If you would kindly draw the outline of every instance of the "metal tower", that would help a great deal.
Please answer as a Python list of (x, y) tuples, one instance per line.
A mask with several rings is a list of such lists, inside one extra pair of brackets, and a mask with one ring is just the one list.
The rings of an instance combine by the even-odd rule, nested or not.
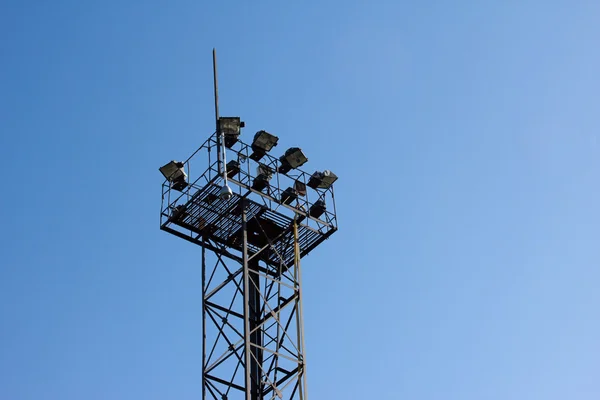
[(203, 399), (240, 399), (251, 400), (274, 399), (306, 399), (306, 362), (304, 342), (300, 260), (337, 230), (333, 185), (337, 177), (328, 170), (308, 174), (298, 168), (308, 160), (299, 148), (290, 148), (278, 158), (268, 154), (278, 142), (277, 137), (265, 131), (257, 131), (250, 146), (239, 139), (244, 126), (239, 117), (219, 117), (216, 57), (213, 49), (216, 131), (184, 162), (172, 161), (159, 169), (165, 178), (162, 188), (160, 229), (200, 246), (202, 258), (203, 358), (202, 367)]

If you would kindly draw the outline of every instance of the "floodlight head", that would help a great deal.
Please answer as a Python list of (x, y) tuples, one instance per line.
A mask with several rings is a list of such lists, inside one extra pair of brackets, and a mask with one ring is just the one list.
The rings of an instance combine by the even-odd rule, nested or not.
[(226, 184), (220, 189), (219, 196), (219, 198), (222, 200), (229, 200), (233, 195), (232, 189)]
[(309, 211), (309, 215), (314, 218), (319, 218), (326, 210), (326, 205), (324, 201), (322, 200), (318, 200), (310, 207)]
[(238, 140), (239, 136), (241, 132), (241, 128), (245, 126), (244, 122), (240, 121), (240, 117), (220, 117), (218, 125), (219, 125), (219, 134), (224, 134), (225, 143), (224, 143), (226, 147), (231, 148)]
[(181, 219), (185, 218), (188, 214), (186, 210), (186, 206), (184, 205), (178, 205), (174, 207), (172, 207), (172, 218), (175, 219), (182, 217), (181, 218)]
[(293, 168), (297, 168), (305, 164), (308, 160), (300, 148), (295, 147), (287, 150), (280, 158), (281, 165), (278, 170), (281, 173), (285, 173), (289, 172)]
[(307, 192), (306, 187), (306, 185), (302, 182), (298, 180), (297, 179), (294, 183), (294, 189), (298, 196), (305, 196)]
[(316, 171), (311, 177), (307, 185), (312, 188), (316, 190), (317, 189), (329, 189), (338, 178), (334, 173), (328, 170), (326, 170), (322, 172)]
[(230, 160), (226, 165), (227, 177), (231, 179), (232, 178), (236, 176), (240, 171), (240, 163), (236, 160)]
[(159, 170), (167, 180), (171, 181), (181, 174), (181, 173), (186, 174), (183, 170), (184, 164), (181, 162), (175, 161), (173, 160), (163, 166), (159, 168)]
[(259, 164), (257, 168), (257, 175), (252, 184), (252, 188), (255, 190), (261, 191), (265, 189), (269, 185), (269, 181), (272, 176), (273, 170), (267, 166), (263, 164)]
[(252, 189), (259, 191), (262, 191), (269, 186), (269, 179), (263, 175), (258, 175), (253, 181), (252, 185)]
[(179, 191), (183, 191), (187, 186), (187, 176), (184, 170), (184, 163), (175, 161), (171, 161), (158, 169), (163, 175), (171, 184), (172, 188)]
[(263, 130), (256, 132), (251, 148), (252, 147), (253, 152), (250, 156), (250, 158), (256, 161), (260, 160), (267, 152), (277, 145), (278, 141), (278, 137), (271, 134)]
[(281, 195), (281, 202), (288, 205), (298, 198), (296, 191), (292, 187), (288, 187), (290, 188), (285, 189)]
[(257, 167), (257, 175), (264, 175), (269, 179), (271, 179), (273, 172), (273, 170), (269, 167), (268, 166), (263, 164), (259, 164)]

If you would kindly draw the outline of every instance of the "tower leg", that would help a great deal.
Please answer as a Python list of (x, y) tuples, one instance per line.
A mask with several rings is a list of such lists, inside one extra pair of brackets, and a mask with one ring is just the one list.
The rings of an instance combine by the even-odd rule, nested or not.
[(249, 264), (249, 276), (250, 284), (248, 288), (250, 305), (249, 308), (250, 313), (249, 318), (251, 352), (252, 356), (250, 365), (251, 375), (251, 388), (253, 397), (250, 400), (263, 400), (261, 378), (263, 368), (262, 351), (262, 333), (259, 327), (259, 323), (262, 317), (261, 312), (260, 277), (256, 271), (258, 270), (258, 261), (252, 260)]
[(262, 367), (262, 333), (259, 327), (261, 315), (260, 277), (258, 274), (258, 261), (255, 259), (249, 262), (248, 247), (247, 214), (245, 200), (242, 200), (243, 258), (244, 300), (245, 330), (246, 374), (246, 400), (263, 400), (261, 383)]
[[(203, 398), (207, 400), (279, 400), (306, 400), (306, 381), (301, 299), (301, 282), (297, 232), (293, 224), (288, 227), (292, 237), (284, 246), (275, 247), (272, 243), (273, 239), (264, 232), (263, 220), (255, 216), (249, 217), (249, 208), (242, 207), (239, 235), (241, 251), (239, 255), (228, 252), (224, 245), (218, 245), (209, 238), (204, 240), (203, 265)], [(291, 252), (296, 254), (294, 261), (276, 265), (268, 260), (269, 254), (285, 255)], [(269, 245), (258, 251), (249, 239), (256, 235), (256, 223)], [(213, 255), (214, 267), (207, 264), (204, 254)]]

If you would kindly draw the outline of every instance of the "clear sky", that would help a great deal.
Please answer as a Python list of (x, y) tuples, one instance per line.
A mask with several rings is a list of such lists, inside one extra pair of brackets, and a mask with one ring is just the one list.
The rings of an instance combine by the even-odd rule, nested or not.
[(417, 400), (600, 399), (600, 189), (600, 79), (600, 3), (596, 1), (304, 1), (47, 1), (3, 0), (0, 5), (0, 163), (4, 178), (0, 193), (0, 400), (200, 399), (201, 390), (201, 292), (200, 248), (158, 230), (161, 176), (157, 168), (170, 159), (185, 159), (213, 130), (211, 48), (218, 49), (222, 115), (239, 115), (250, 125), (278, 134), (283, 147), (301, 145), (313, 165), (328, 167), (340, 176), (336, 189), (340, 230), (303, 261), (309, 390), (311, 399), (413, 399)]

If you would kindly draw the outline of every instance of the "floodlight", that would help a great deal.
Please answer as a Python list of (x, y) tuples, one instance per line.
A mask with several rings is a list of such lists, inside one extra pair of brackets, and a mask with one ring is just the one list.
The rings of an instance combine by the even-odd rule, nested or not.
[(240, 163), (236, 160), (232, 160), (227, 163), (226, 167), (227, 173), (227, 177), (231, 179), (232, 178), (240, 172)]
[(246, 126), (244, 122), (240, 121), (240, 117), (219, 117), (219, 134), (224, 134), (224, 143), (226, 147), (231, 148), (238, 140), (240, 133), (240, 128)]
[(306, 186), (303, 182), (296, 180), (294, 183), (294, 189), (299, 196), (305, 196), (307, 192), (306, 187)]
[(310, 207), (309, 212), (310, 217), (319, 218), (326, 210), (326, 206), (324, 201), (322, 200), (318, 200)]
[(182, 192), (188, 185), (187, 181), (184, 179), (183, 179), (173, 182), (172, 188), (175, 190)]
[(283, 192), (281, 196), (281, 202), (289, 205), (290, 204), (298, 198), (296, 191), (291, 187), (290, 187), (283, 191)]
[(171, 161), (158, 169), (168, 181), (172, 184), (172, 188), (176, 190), (181, 191), (187, 187), (187, 176), (184, 170), (184, 163), (175, 161)]
[(257, 176), (254, 180), (252, 186), (253, 189), (260, 191), (264, 190), (269, 184), (269, 180), (271, 179), (273, 173), (272, 169), (267, 166), (263, 164), (259, 164), (257, 168)]
[(273, 169), (264, 164), (259, 164), (257, 167), (257, 175), (262, 175), (260, 174), (267, 176), (269, 180), (271, 178), (273, 173)]
[(259, 191), (261, 191), (265, 189), (269, 184), (269, 180), (264, 176), (262, 175), (258, 175), (253, 181), (252, 185), (252, 189)]
[(187, 210), (185, 205), (178, 205), (173, 207), (172, 208), (172, 214), (171, 218), (174, 219), (179, 219), (177, 218), (183, 219), (188, 216)]
[(184, 164), (181, 162), (174, 161), (170, 161), (170, 162), (163, 166), (159, 168), (159, 170), (163, 175), (168, 180), (172, 181), (172, 177), (173, 178), (180, 174), (180, 172), (185, 174), (183, 170)]
[(317, 171), (312, 175), (308, 182), (308, 186), (314, 189), (329, 189), (338, 178), (334, 173), (328, 170), (326, 170), (322, 172)]
[(221, 189), (219, 193), (219, 198), (222, 200), (229, 200), (233, 195), (232, 189), (226, 184), (221, 188)]
[(251, 148), (252, 147), (253, 152), (250, 156), (250, 158), (256, 161), (260, 160), (263, 156), (275, 146), (276, 146), (278, 141), (278, 137), (271, 134), (263, 130), (256, 132)]
[(281, 165), (278, 170), (281, 173), (285, 173), (289, 172), (293, 168), (297, 168), (301, 166), (308, 161), (307, 157), (305, 156), (300, 148), (289, 148), (280, 159)]

